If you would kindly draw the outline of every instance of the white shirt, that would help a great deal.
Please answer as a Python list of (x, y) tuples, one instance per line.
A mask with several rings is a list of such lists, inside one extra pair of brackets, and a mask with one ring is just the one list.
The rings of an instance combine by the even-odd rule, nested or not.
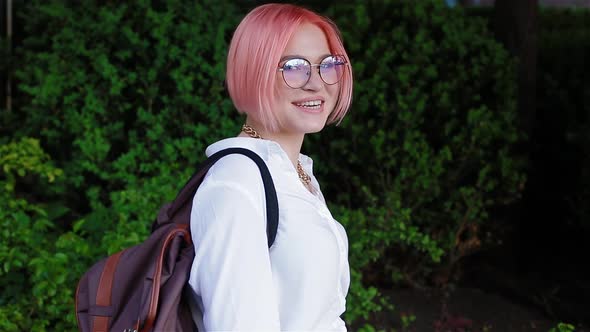
[(268, 140), (240, 137), (222, 140), (208, 147), (206, 151), (207, 156), (229, 147), (243, 147), (255, 152), (267, 163), (277, 192), (279, 208), (279, 223), (275, 241), (270, 250), (267, 244), (265, 198), (261, 175), (255, 163), (244, 155), (231, 155), (224, 157), (210, 169), (194, 198), (191, 214), (191, 231), (195, 249), (195, 257), (190, 274), (189, 283), (195, 294), (195, 305), (193, 316), (200, 331), (346, 331), (346, 325), (340, 317), (345, 310), (345, 299), (350, 281), (348, 258), (348, 242), (344, 228), (331, 216), (312, 171), (312, 159), (300, 153), (300, 162), (312, 181), (316, 194), (310, 193), (299, 180), (296, 170), (285, 152), (278, 143)]

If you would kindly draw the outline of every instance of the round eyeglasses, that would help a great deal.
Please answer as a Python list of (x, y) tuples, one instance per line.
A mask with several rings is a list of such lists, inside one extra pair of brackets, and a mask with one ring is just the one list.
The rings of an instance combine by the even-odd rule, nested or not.
[(311, 64), (307, 59), (301, 58), (292, 58), (283, 63), (283, 65), (278, 67), (278, 71), (282, 72), (283, 79), (288, 86), (296, 89), (305, 86), (309, 81), (311, 77), (311, 67), (319, 67), (319, 74), (323, 82), (329, 85), (336, 84), (341, 78), (344, 71), (344, 68), (347, 63), (346, 59), (340, 55), (329, 55), (322, 60), (319, 64)]

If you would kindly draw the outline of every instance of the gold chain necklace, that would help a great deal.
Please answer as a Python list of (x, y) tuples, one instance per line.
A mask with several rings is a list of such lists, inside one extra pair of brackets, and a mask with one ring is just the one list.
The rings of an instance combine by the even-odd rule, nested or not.
[[(309, 186), (310, 186), (311, 180), (310, 176), (305, 172), (299, 160), (297, 162), (296, 169), (300, 180), (302, 181), (304, 185)], [(249, 125), (245, 124), (244, 123), (241, 130), (252, 138), (263, 139), (254, 128)]]

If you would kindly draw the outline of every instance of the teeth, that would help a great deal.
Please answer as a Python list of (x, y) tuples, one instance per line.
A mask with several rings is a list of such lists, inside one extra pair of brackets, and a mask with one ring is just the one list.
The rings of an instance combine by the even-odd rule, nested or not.
[(310, 107), (319, 107), (321, 104), (322, 103), (321, 100), (316, 100), (312, 101), (308, 101), (301, 103), (296, 104), (297, 106)]

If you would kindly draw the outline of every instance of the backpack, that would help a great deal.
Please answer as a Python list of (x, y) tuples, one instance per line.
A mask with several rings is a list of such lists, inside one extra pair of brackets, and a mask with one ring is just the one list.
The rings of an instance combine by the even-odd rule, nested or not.
[(139, 332), (162, 331), (196, 331), (189, 306), (190, 296), (188, 280), (194, 256), (194, 250), (189, 229), (192, 200), (207, 171), (219, 159), (230, 154), (242, 154), (250, 158), (257, 164), (262, 176), (266, 198), (267, 234), (269, 248), (274, 242), (278, 225), (278, 203), (274, 186), (269, 170), (262, 159), (255, 152), (242, 148), (229, 148), (218, 152), (207, 159), (181, 190), (173, 202), (163, 205), (152, 227), (152, 233), (143, 243), (114, 254), (98, 262), (88, 270), (78, 283), (76, 294), (76, 313), (79, 329), (84, 332)]

